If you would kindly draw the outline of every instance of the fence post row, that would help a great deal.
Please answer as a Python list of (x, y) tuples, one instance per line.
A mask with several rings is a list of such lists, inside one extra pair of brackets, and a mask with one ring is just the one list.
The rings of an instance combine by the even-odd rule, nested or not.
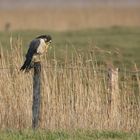
[[(108, 71), (108, 103), (108, 111), (110, 122), (110, 127), (114, 126), (119, 125), (118, 121), (119, 117), (119, 95), (118, 78), (118, 68), (114, 69), (113, 68), (109, 68)], [(32, 128), (35, 129), (39, 127), (40, 112), (41, 96), (41, 92), (40, 94), (41, 88), (41, 63), (39, 62), (35, 62), (34, 65), (33, 86), (33, 97), (32, 114)]]

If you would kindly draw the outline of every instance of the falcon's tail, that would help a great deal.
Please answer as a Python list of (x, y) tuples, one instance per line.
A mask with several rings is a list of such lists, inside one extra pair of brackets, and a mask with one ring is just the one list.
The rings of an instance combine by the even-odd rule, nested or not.
[(25, 62), (24, 63), (20, 69), (20, 71), (24, 71), (25, 69), (26, 72), (33, 67), (31, 66), (32, 64), (31, 65), (32, 59), (33, 58), (26, 58)]

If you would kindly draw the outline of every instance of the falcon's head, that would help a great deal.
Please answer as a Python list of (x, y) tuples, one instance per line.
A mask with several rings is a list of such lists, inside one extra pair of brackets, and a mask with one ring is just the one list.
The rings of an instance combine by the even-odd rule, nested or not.
[(37, 39), (43, 39), (48, 46), (52, 41), (52, 37), (49, 35), (42, 35), (37, 37), (35, 38)]

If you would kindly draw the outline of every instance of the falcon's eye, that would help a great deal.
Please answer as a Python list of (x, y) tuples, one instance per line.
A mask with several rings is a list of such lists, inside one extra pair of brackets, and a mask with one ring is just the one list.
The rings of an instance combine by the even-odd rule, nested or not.
[(52, 41), (51, 40), (47, 42), (46, 43), (45, 41), (46, 45), (50, 45)]
[(44, 38), (44, 41), (47, 42), (47, 40), (48, 39)]

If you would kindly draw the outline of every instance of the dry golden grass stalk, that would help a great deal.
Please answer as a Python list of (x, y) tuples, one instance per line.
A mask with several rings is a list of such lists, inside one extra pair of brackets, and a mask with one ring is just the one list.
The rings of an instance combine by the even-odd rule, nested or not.
[[(89, 52), (85, 58), (83, 55), (77, 53), (76, 59), (72, 57), (71, 63), (67, 63), (66, 61), (64, 65), (58, 65), (56, 58), (54, 62), (50, 59), (45, 59), (42, 63), (42, 87), (41, 92), (42, 100), (41, 105), (40, 128), (44, 128), (53, 130), (60, 129), (88, 129), (109, 130), (140, 131), (140, 123), (139, 119), (140, 105), (139, 103), (140, 95), (139, 91), (137, 91), (137, 85), (139, 81), (132, 79), (131, 74), (127, 74), (126, 72), (121, 73), (121, 77), (119, 77), (119, 89), (117, 93), (119, 97), (113, 102), (119, 105), (119, 111), (115, 112), (119, 119), (118, 126), (114, 123), (110, 124), (111, 120), (109, 107), (110, 103), (110, 95), (107, 88), (107, 72), (101, 69), (99, 65), (97, 65), (94, 54)], [(22, 73), (18, 71), (23, 61), (22, 48), (21, 50), (22, 42), (20, 39), (16, 40), (11, 40), (11, 49), (7, 55), (3, 52), (2, 47), (0, 51), (1, 56), (0, 61), (0, 129), (12, 128), (14, 129), (31, 128), (32, 112), (32, 72), (28, 73)], [(113, 108), (110, 112), (113, 113)]]

